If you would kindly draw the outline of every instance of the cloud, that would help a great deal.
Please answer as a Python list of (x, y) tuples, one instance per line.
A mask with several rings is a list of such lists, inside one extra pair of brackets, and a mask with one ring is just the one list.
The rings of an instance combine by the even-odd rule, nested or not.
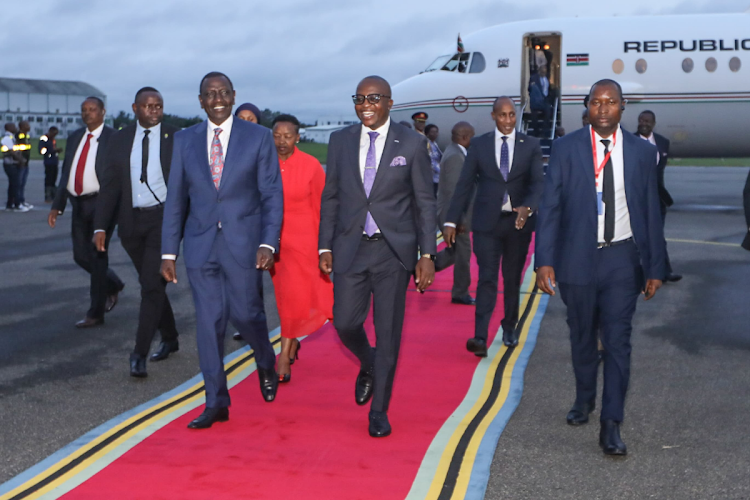
[(129, 109), (136, 89), (148, 84), (162, 90), (167, 112), (190, 116), (202, 114), (197, 101), (198, 83), (204, 74), (215, 69), (226, 73), (234, 80), (238, 102), (251, 101), (260, 107), (290, 112), (309, 122), (323, 115), (352, 115), (350, 97), (358, 81), (365, 75), (380, 74), (394, 84), (421, 71), (437, 56), (454, 46), (457, 32), (465, 35), (500, 23), (541, 17), (689, 12), (742, 11), (746, 0), (691, 1), (665, 0), (656, 9), (652, 0), (634, 0), (625, 4), (572, 0), (560, 5), (541, 0), (520, 3), (508, 1), (469, 0), (459, 3), (447, 0), (384, 0), (374, 3), (333, 0), (322, 2), (307, 0), (279, 0), (272, 2), (229, 0), (219, 4), (181, 0), (137, 0), (122, 2), (102, 0), (35, 0), (33, 22), (6, 24), (0, 35), (0, 46), (12, 48), (4, 51), (3, 76), (86, 81), (107, 94), (110, 113)]

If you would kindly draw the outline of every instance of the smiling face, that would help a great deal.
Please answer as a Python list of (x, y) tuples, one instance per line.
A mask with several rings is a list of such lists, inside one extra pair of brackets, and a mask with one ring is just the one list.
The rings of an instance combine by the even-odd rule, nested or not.
[(355, 104), (355, 111), (363, 125), (373, 130), (381, 127), (387, 122), (393, 102), (390, 97), (391, 93), (390, 85), (385, 80), (373, 78), (364, 78), (357, 87), (356, 94), (367, 96), (373, 94), (388, 96), (381, 98), (379, 102), (375, 104), (370, 103), (366, 98), (362, 104)]
[(599, 83), (592, 89), (588, 105), (589, 117), (589, 121), (596, 132), (603, 137), (609, 137), (617, 128), (621, 120), (623, 103), (618, 88), (614, 85), (610, 83)]
[(232, 108), (235, 102), (235, 92), (227, 78), (220, 76), (214, 76), (206, 79), (203, 83), (199, 97), (200, 104), (205, 111), (210, 121), (215, 124), (219, 125), (226, 121), (232, 113)]
[(494, 105), (491, 115), (495, 123), (498, 130), (504, 135), (510, 135), (513, 131), (516, 125), (516, 110), (513, 102), (510, 98), (504, 97), (497, 100)]
[(133, 111), (140, 125), (145, 128), (151, 128), (157, 125), (162, 121), (163, 115), (163, 100), (160, 93), (151, 91), (139, 93), (136, 101), (132, 106)]
[(648, 112), (644, 112), (639, 115), (638, 122), (638, 132), (641, 136), (649, 138), (655, 126), (655, 116)]

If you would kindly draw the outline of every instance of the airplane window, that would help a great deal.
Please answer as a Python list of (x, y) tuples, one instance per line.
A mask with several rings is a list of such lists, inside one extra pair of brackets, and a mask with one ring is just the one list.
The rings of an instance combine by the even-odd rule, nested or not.
[(647, 69), (647, 62), (643, 59), (638, 59), (635, 66), (638, 73), (641, 74), (645, 73)]
[(441, 69), (445, 71), (457, 71), (461, 73), (466, 73), (467, 66), (471, 53), (458, 53), (451, 57), (450, 59)]
[(486, 62), (484, 56), (479, 52), (474, 52), (471, 62), (469, 73), (479, 73), (483, 72), (486, 66)]
[(682, 64), (682, 68), (685, 73), (691, 73), (694, 68), (694, 63), (692, 59), (688, 57), (683, 60)]
[(718, 65), (716, 59), (713, 57), (709, 57), (706, 61), (705, 66), (707, 71), (709, 72), (713, 72), (716, 70)]
[(442, 55), (438, 57), (434, 62), (429, 65), (425, 72), (433, 71), (441, 69), (447, 61), (451, 59), (451, 55), (449, 54), (447, 55)]
[(734, 72), (738, 72), (741, 67), (741, 60), (737, 57), (732, 57), (729, 62), (729, 66), (731, 71)]
[(621, 59), (617, 59), (613, 62), (612, 67), (612, 69), (615, 74), (620, 74), (623, 72), (624, 68), (624, 63)]

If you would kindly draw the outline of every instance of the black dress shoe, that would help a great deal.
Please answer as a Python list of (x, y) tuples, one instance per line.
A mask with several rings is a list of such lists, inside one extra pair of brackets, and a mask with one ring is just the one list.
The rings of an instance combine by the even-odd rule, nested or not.
[(216, 422), (224, 422), (229, 420), (229, 413), (228, 408), (210, 408), (206, 407), (200, 416), (188, 424), (188, 429), (202, 429), (209, 428)]
[(670, 274), (666, 276), (665, 281), (668, 282), (677, 282), (681, 280), (683, 276), (679, 274), (670, 273)]
[(575, 403), (567, 415), (566, 419), (568, 424), (574, 426), (579, 426), (588, 423), (589, 419), (589, 414), (593, 412), (595, 408), (595, 400), (592, 400), (586, 403)]
[(131, 353), (130, 358), (130, 374), (132, 377), (143, 378), (147, 377), (146, 366), (146, 358), (134, 353)]
[(503, 330), (503, 345), (510, 347), (514, 347), (518, 345), (518, 339), (514, 331), (510, 330)]
[(275, 399), (279, 382), (278, 379), (278, 375), (274, 368), (266, 370), (258, 368), (258, 373), (259, 377), (261, 394), (266, 402), (271, 402)]
[(111, 312), (117, 304), (119, 292), (124, 288), (124, 284), (123, 287), (119, 290), (113, 294), (108, 296), (106, 300), (105, 307), (105, 312)]
[(237, 330), (232, 336), (233, 340), (238, 341), (242, 341), (243, 339), (242, 335)]
[(477, 357), (487, 357), (487, 350), (486, 341), (482, 339), (476, 338), (470, 338), (466, 344), (466, 349), (470, 352), (474, 353)]
[(370, 411), (369, 414), (369, 433), (371, 437), (385, 437), (390, 435), (392, 431), (386, 412)]
[(466, 296), (457, 298), (455, 297), (451, 299), (451, 303), (455, 304), (470, 305), (475, 305), (476, 301), (474, 298), (467, 294)]
[(155, 353), (150, 357), (151, 361), (158, 361), (163, 360), (168, 358), (170, 354), (179, 351), (179, 342), (176, 340), (172, 341), (162, 341), (159, 347)]
[(105, 319), (101, 318), (91, 318), (87, 316), (82, 320), (79, 321), (74, 325), (78, 328), (88, 328), (103, 324)]
[(606, 420), (601, 422), (600, 437), (600, 445), (605, 455), (623, 456), (627, 454), (627, 449), (625, 443), (621, 440), (620, 433), (620, 424), (612, 420)]
[(355, 400), (356, 404), (361, 406), (366, 404), (371, 399), (373, 392), (374, 381), (373, 374), (373, 370), (372, 368), (368, 370), (361, 370), (357, 377), (355, 385)]

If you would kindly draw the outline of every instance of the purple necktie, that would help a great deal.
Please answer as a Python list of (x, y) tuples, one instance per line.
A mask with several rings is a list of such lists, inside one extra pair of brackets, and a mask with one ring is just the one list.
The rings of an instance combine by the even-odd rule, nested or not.
[[(375, 178), (377, 170), (375, 142), (380, 133), (374, 132), (367, 132), (370, 137), (370, 143), (366, 158), (363, 180), (366, 196), (369, 197)], [(378, 228), (370, 212), (368, 210), (364, 229), (366, 234), (371, 237), (377, 232)]]
[[(502, 175), (504, 180), (506, 181), (509, 173), (509, 148), (507, 142), (508, 136), (502, 136), (503, 143), (501, 148), (500, 165), (500, 171)], [(508, 193), (506, 189), (503, 200), (503, 204), (506, 204), (508, 201)]]

